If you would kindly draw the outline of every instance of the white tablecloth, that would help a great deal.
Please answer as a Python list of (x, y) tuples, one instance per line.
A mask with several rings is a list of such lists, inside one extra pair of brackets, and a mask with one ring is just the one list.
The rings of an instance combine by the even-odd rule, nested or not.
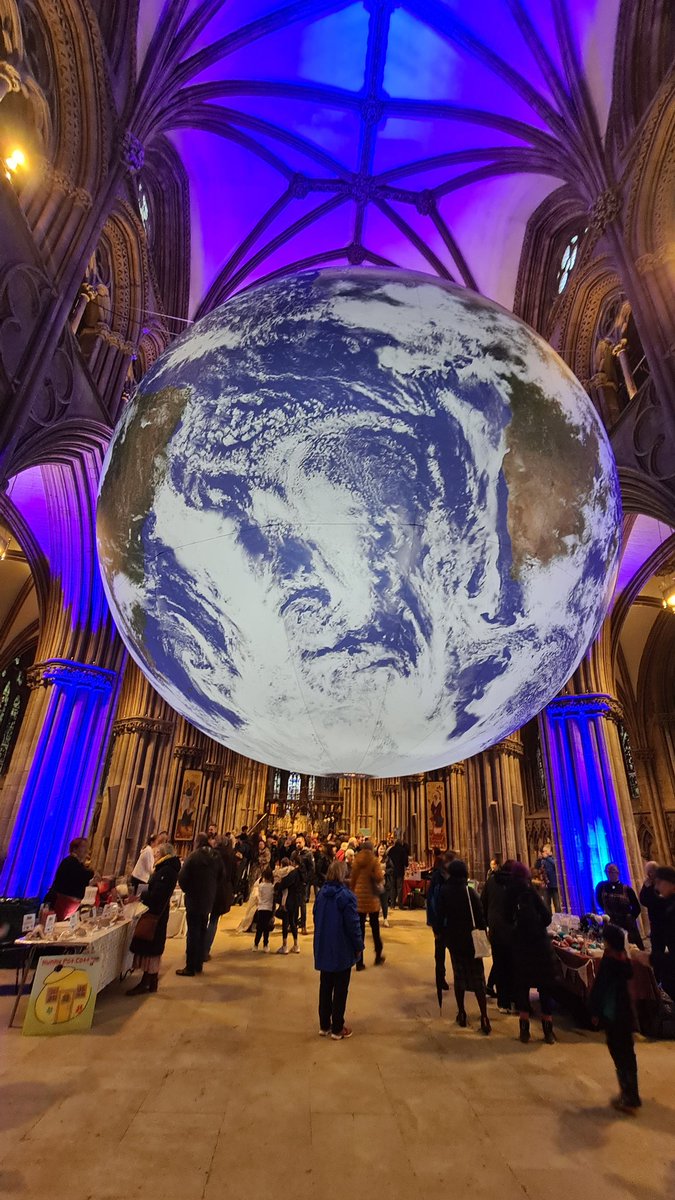
[(62, 952), (66, 954), (76, 950), (96, 956), (100, 963), (97, 992), (99, 992), (131, 967), (132, 959), (128, 949), (135, 920), (135, 915), (108, 927), (70, 940), (53, 941), (46, 939), (38, 941), (24, 938), (17, 939), (16, 944), (28, 947), (37, 946), (53, 955)]

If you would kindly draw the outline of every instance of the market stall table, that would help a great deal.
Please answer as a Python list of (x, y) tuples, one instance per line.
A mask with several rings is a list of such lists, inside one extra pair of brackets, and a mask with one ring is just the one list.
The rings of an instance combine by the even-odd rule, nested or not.
[(39, 940), (23, 937), (16, 940), (14, 945), (26, 953), (20, 973), (16, 997), (9, 1019), (9, 1026), (12, 1026), (21, 999), (26, 993), (26, 986), (29, 976), (35, 969), (38, 959), (45, 954), (68, 956), (87, 953), (97, 960), (97, 994), (116, 979), (120, 978), (131, 969), (132, 959), (128, 949), (138, 912), (104, 928), (96, 929), (87, 934), (82, 934), (66, 939), (60, 939), (50, 936)]
[(424, 879), (419, 875), (413, 875), (404, 878), (402, 888), (402, 906), (405, 907), (412, 892), (416, 890), (420, 891), (426, 896), (428, 888), (428, 880)]
[[(589, 994), (594, 982), (602, 955), (579, 951), (553, 941), (553, 947), (562, 971), (561, 991), (576, 1001), (576, 1007), (583, 1010), (590, 1019), (588, 1008)], [(633, 975), (629, 987), (635, 1008), (640, 1032), (648, 1036), (653, 1035), (659, 1010), (659, 989), (653, 969), (631, 956)]]

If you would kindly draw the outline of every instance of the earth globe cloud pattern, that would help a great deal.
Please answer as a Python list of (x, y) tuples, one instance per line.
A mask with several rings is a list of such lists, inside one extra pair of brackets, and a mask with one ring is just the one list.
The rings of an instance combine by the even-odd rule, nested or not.
[(619, 556), (620, 497), (613, 457), (601, 423), (579, 382), (546, 343), (516, 317), (472, 292), (421, 275), (373, 269), (323, 269), (264, 283), (238, 296), (196, 324), (151, 367), (123, 415), (104, 464), (98, 511), (99, 559), (111, 609), (130, 653), (165, 699), (204, 732), (250, 758), (311, 774), (360, 773), (382, 778), (433, 769), (477, 753), (533, 718), (564, 685), (600, 628), (613, 588)]

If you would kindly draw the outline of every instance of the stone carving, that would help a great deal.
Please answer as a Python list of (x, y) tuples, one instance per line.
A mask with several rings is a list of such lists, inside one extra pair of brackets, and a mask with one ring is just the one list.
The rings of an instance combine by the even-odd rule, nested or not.
[(672, 469), (672, 449), (664, 431), (664, 425), (661, 404), (652, 378), (650, 376), (636, 393), (632, 435), (633, 449), (637, 462), (645, 473), (662, 482), (670, 481), (675, 478), (675, 473)]
[(35, 664), (27, 670), (27, 681), (29, 688), (34, 689), (55, 684), (63, 688), (85, 688), (96, 691), (110, 693), (115, 684), (118, 675), (115, 671), (98, 667), (94, 664), (86, 664), (64, 659), (51, 659)]
[(123, 137), (122, 146), (122, 158), (125, 165), (131, 174), (136, 174), (142, 169), (145, 159), (145, 153), (143, 145), (134, 133), (128, 130)]
[(620, 216), (622, 204), (620, 191), (615, 186), (607, 189), (598, 195), (588, 211), (589, 223), (592, 232), (599, 236), (603, 233), (608, 226)]
[(158, 736), (171, 736), (175, 727), (175, 723), (144, 717), (123, 718), (115, 722), (112, 731), (113, 738), (126, 734), (138, 734), (149, 733)]
[[(19, 385), (24, 356), (46, 309), (54, 301), (54, 293), (46, 276), (35, 267), (25, 264), (10, 264), (0, 275), (0, 366), (6, 385)], [(34, 397), (31, 412), (31, 420), (40, 427), (50, 425), (65, 415), (72, 396), (74, 372), (69, 331), (65, 329), (54, 354), (48, 371)]]

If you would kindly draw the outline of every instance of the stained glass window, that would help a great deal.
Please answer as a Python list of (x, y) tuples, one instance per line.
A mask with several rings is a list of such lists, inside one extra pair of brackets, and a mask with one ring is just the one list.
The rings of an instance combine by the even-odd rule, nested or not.
[(14, 658), (0, 674), (0, 775), (5, 774), (8, 770), (12, 752), (18, 735), (29, 692), (26, 674), (33, 662), (35, 653), (34, 648), (30, 648), (21, 655)]
[(138, 203), (139, 213), (147, 235), (150, 231), (150, 206), (147, 192), (144, 186), (139, 180), (137, 184)]
[(560, 296), (566, 287), (577, 259), (581, 234), (574, 234), (569, 240), (566, 245), (560, 260), (557, 278), (557, 291)]

